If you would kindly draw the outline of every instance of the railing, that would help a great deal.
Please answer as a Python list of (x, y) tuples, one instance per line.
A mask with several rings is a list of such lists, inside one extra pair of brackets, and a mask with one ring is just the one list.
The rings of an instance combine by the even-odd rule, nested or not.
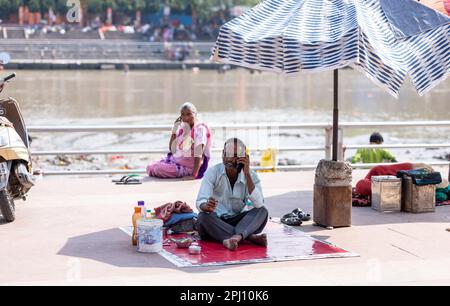
[[(225, 126), (213, 125), (209, 126), (212, 130), (223, 129), (231, 130), (260, 129), (275, 128), (279, 130), (296, 129), (325, 129), (325, 145), (321, 146), (306, 146), (282, 147), (276, 148), (280, 152), (294, 151), (298, 152), (305, 151), (321, 151), (325, 152), (324, 158), (330, 158), (331, 154), (331, 139), (332, 125), (327, 123), (287, 124), (281, 123), (279, 124), (233, 124)], [(28, 130), (32, 133), (56, 133), (95, 132), (99, 133), (110, 132), (152, 132), (171, 131), (172, 125), (160, 125), (116, 126), (31, 126)], [(340, 129), (360, 128), (405, 127), (450, 127), (450, 121), (413, 121), (409, 122), (362, 122), (358, 123), (346, 122), (340, 123)], [(149, 149), (147, 150), (75, 150), (39, 151), (33, 152), (33, 156), (67, 155), (102, 155), (119, 154), (123, 155), (134, 154), (162, 154), (167, 153), (167, 149)], [(437, 143), (433, 144), (427, 143), (383, 145), (343, 145), (343, 134), (341, 130), (339, 146), (340, 157), (343, 158), (345, 149), (354, 149), (375, 147), (380, 148), (450, 148), (450, 143)], [(101, 175), (112, 174), (145, 173), (144, 169), (118, 170), (113, 169), (111, 170), (52, 171), (44, 171), (44, 175)], [(312, 170), (316, 168), (316, 165), (292, 165), (290, 166), (277, 166), (276, 171), (291, 171)], [(352, 166), (356, 169), (362, 168), (367, 169), (379, 164), (353, 164)], [(449, 165), (450, 162), (434, 162), (426, 162), (435, 166)], [(273, 167), (255, 167), (255, 170), (273, 170)], [(263, 151), (268, 148), (249, 148), (253, 152)], [(213, 148), (212, 152), (220, 152), (223, 148)]]
[(173, 51), (177, 48), (189, 45), (193, 50), (187, 60), (208, 60), (214, 43), (203, 43), (199, 42), (193, 43), (177, 42), (173, 42), (168, 45), (161, 43), (107, 40), (48, 40), (0, 39), (0, 48), (4, 51), (14, 55), (12, 59), (12, 63), (34, 63), (64, 61), (85, 61), (88, 63), (96, 61), (111, 61), (116, 60), (122, 62), (148, 62), (158, 60), (166, 60), (166, 47)]

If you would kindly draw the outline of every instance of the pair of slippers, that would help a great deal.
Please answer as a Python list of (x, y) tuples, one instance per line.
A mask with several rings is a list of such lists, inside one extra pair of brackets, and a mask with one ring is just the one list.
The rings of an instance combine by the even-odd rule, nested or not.
[(116, 185), (138, 185), (142, 184), (142, 182), (139, 178), (140, 176), (136, 174), (131, 174), (133, 175), (126, 175), (121, 178), (121, 179), (111, 181), (114, 183), (116, 183)]
[(284, 224), (292, 226), (299, 226), (304, 222), (309, 221), (311, 220), (311, 216), (300, 209), (296, 208), (290, 213), (285, 215), (281, 218), (281, 222)]

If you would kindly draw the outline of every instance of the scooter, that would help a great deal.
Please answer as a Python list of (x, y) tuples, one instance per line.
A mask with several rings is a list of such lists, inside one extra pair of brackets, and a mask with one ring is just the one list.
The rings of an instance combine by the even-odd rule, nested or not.
[[(30, 147), (27, 129), (20, 111), (17, 101), (12, 98), (0, 99), (0, 211), (4, 219), (9, 222), (15, 221), (15, 205), (14, 201), (19, 199), (26, 200), (26, 196), (28, 192), (34, 185), (34, 180), (32, 174), (32, 164), (30, 151)], [(7, 82), (13, 79), (16, 75), (12, 74), (4, 78), (0, 78), (0, 93), (2, 92)]]

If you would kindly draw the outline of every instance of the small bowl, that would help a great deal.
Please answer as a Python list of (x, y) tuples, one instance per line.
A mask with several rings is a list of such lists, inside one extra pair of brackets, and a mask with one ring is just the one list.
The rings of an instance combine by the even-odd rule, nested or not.
[(193, 242), (193, 239), (189, 238), (184, 238), (182, 239), (172, 239), (172, 241), (176, 243), (178, 248), (189, 248)]
[(194, 255), (199, 255), (201, 252), (201, 247), (198, 245), (197, 245), (194, 244), (189, 247), (189, 254)]

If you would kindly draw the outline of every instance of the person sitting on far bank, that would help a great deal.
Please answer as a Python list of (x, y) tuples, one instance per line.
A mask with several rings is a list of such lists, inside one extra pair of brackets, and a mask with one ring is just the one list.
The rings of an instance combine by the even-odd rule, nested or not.
[[(397, 162), (396, 158), (388, 151), (384, 149), (380, 148), (359, 148), (356, 153), (351, 160), (352, 163), (378, 163), (393, 162)], [(381, 134), (375, 131), (370, 137), (370, 145), (379, 145), (383, 144), (384, 140)]]
[(267, 246), (267, 234), (260, 234), (265, 227), (268, 220), (268, 211), (264, 206), (264, 199), (260, 182), (256, 172), (250, 169), (250, 160), (244, 143), (235, 137), (226, 141), (223, 152), (223, 163), (214, 166), (207, 171), (202, 181), (196, 203), (199, 213), (196, 227), (202, 239), (211, 239), (221, 243), (230, 250), (236, 250), (240, 242), (247, 240), (258, 245)]

